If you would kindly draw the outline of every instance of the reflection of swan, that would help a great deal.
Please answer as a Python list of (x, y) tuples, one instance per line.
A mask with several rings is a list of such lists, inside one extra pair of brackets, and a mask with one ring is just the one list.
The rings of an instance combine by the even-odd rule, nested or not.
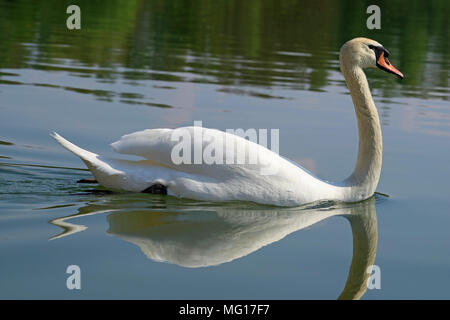
[[(119, 141), (112, 144), (113, 148), (120, 153), (137, 155), (148, 160), (136, 161), (114, 160), (101, 157), (76, 146), (55, 133), (54, 137), (61, 145), (81, 158), (92, 172), (100, 184), (108, 188), (137, 192), (161, 193), (199, 200), (216, 201), (238, 200), (285, 206), (294, 206), (320, 200), (337, 200), (349, 202), (365, 199), (373, 195), (379, 180), (382, 157), (382, 140), (378, 114), (363, 69), (376, 66), (402, 77), (404, 76), (387, 61), (388, 51), (375, 41), (364, 38), (356, 38), (343, 45), (340, 52), (341, 69), (351, 93), (357, 117), (359, 130), (359, 146), (357, 162), (353, 174), (342, 183), (332, 184), (319, 179), (300, 167), (279, 156), (265, 147), (232, 134), (216, 130), (199, 127), (189, 127), (174, 129), (156, 129), (137, 132), (125, 136)], [(183, 155), (180, 160), (181, 151), (177, 153), (177, 161), (174, 161), (174, 150), (182, 150)], [(251, 154), (262, 160), (250, 162)], [(208, 162), (204, 155), (210, 156)], [(237, 163), (237, 157), (243, 161)]]
[[(139, 246), (143, 253), (152, 260), (172, 263), (185, 267), (195, 268), (222, 264), (242, 257), (283, 238), (290, 233), (303, 229), (327, 218), (338, 215), (347, 218), (351, 225), (353, 236), (353, 258), (345, 288), (340, 297), (343, 299), (360, 298), (367, 288), (366, 283), (369, 274), (365, 271), (375, 260), (377, 241), (377, 225), (374, 197), (362, 202), (351, 204), (322, 204), (294, 209), (288, 209), (264, 207), (237, 208), (236, 206), (183, 208), (179, 211), (161, 212), (135, 208), (131, 210), (125, 206), (122, 210), (117, 206), (111, 207), (113, 212), (108, 215), (109, 228), (108, 233)], [(81, 208), (79, 214), (52, 221), (57, 225), (67, 219), (107, 211), (104, 206), (95, 205)], [(72, 230), (67, 230), (59, 237), (76, 232), (77, 228), (73, 226)]]

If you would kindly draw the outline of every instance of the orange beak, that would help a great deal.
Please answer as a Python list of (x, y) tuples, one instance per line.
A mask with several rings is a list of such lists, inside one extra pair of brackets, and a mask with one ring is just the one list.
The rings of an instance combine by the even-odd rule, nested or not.
[(403, 74), (390, 63), (388, 59), (384, 56), (384, 52), (381, 52), (381, 53), (378, 59), (377, 64), (378, 67), (388, 72), (392, 73), (396, 75), (402, 79), (404, 78)]

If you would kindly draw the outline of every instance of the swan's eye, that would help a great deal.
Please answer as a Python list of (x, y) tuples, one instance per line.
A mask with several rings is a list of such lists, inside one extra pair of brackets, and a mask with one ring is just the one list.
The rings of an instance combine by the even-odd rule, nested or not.
[(375, 49), (375, 46), (374, 46), (370, 44), (369, 43), (368, 47), (373, 50)]

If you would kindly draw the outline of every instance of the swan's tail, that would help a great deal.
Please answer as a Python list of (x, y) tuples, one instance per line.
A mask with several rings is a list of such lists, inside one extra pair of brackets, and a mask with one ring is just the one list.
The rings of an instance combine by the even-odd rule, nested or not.
[(99, 183), (100, 184), (105, 187), (120, 190), (126, 190), (123, 186), (123, 172), (120, 171), (112, 167), (105, 159), (98, 155), (92, 152), (83, 149), (77, 146), (65, 139), (57, 133), (54, 133), (50, 135), (60, 143), (63, 147), (79, 157), (83, 161)]
[(82, 159), (88, 166), (93, 163), (97, 159), (98, 155), (94, 153), (90, 152), (79, 147), (65, 139), (61, 136), (55, 132), (54, 133), (50, 135), (57, 141), (66, 149), (73, 153)]

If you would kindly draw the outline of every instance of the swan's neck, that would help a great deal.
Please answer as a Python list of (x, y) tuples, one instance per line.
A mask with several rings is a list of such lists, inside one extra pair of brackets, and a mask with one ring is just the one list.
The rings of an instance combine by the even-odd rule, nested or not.
[(363, 199), (370, 196), (374, 193), (378, 183), (380, 175), (382, 162), (382, 136), (378, 113), (371, 95), (366, 76), (362, 69), (358, 66), (349, 66), (341, 61), (341, 69), (343, 73), (351, 94), (357, 118), (359, 134), (359, 145), (356, 166), (352, 174), (345, 182), (351, 189), (355, 195)]

